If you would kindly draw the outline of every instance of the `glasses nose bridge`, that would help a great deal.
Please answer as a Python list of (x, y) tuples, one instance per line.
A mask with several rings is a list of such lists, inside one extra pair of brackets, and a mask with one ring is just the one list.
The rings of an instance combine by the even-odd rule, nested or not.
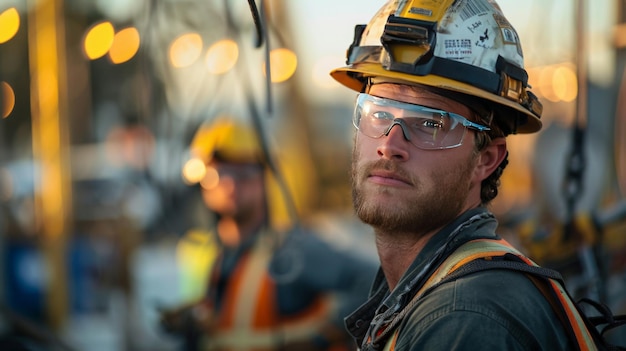
[(383, 135), (388, 136), (394, 126), (399, 125), (403, 133), (404, 138), (408, 141), (410, 141), (411, 140), (409, 130), (404, 120), (398, 118), (394, 118), (383, 134)]

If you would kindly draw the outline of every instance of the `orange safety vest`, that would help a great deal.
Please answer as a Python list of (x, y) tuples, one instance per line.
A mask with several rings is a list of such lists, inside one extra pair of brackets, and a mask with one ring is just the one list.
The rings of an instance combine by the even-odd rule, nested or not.
[(217, 325), (213, 326), (211, 333), (201, 340), (201, 349), (206, 350), (253, 351), (276, 350), (282, 345), (298, 341), (310, 341), (319, 331), (324, 323), (328, 323), (333, 305), (331, 297), (320, 297), (304, 311), (295, 316), (286, 317), (279, 315), (276, 303), (276, 284), (268, 270), (273, 251), (271, 243), (267, 236), (261, 235), (260, 239), (250, 251), (242, 257), (229, 279), (224, 295), (221, 309), (217, 318)]
[[(513, 254), (529, 265), (534, 266), (538, 265), (517, 250), (504, 239), (476, 239), (463, 245), (450, 255), (431, 276), (420, 290), (415, 294), (414, 300), (421, 298), (424, 292), (431, 287), (441, 281), (456, 270), (468, 263), (477, 259), (485, 259), (504, 256), (506, 254)], [(552, 279), (549, 279), (550, 288), (554, 290), (559, 301), (564, 308), (569, 323), (575, 335), (581, 351), (586, 351), (597, 350), (592, 337), (578, 311), (569, 297), (561, 285)], [(394, 351), (396, 342), (399, 334), (399, 328), (396, 329), (386, 343), (384, 351)]]

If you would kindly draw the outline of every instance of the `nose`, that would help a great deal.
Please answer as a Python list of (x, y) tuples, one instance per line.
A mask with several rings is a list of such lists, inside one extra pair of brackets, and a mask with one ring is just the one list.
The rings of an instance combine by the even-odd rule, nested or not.
[[(378, 145), (377, 150), (378, 155), (383, 158), (401, 160), (407, 160), (409, 155), (409, 137), (405, 125), (399, 120), (395, 120), (392, 124), (385, 132), (383, 137), (381, 137), (381, 143)], [(400, 128), (392, 128), (396, 125), (400, 125)]]

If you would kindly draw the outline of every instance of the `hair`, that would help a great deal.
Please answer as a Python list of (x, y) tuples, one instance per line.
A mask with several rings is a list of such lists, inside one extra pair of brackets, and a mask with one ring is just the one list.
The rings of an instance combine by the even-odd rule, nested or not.
[[(475, 109), (470, 106), (470, 108), (474, 113), (476, 120), (482, 122), (489, 126), (490, 130), (482, 132), (478, 132), (474, 133), (475, 148), (475, 152), (478, 153), (487, 147), (493, 139), (504, 137), (507, 135), (497, 123), (498, 117), (494, 118), (496, 112), (492, 110), (486, 114), (477, 113)], [(481, 182), (481, 205), (488, 205), (498, 194), (498, 189), (500, 185), (500, 179), (505, 168), (508, 164), (508, 152), (507, 150), (505, 157), (495, 170), (485, 179)]]

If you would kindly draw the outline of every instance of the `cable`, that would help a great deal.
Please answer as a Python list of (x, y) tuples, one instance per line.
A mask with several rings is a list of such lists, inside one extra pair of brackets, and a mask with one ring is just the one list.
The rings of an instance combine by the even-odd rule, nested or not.
[[(248, 109), (259, 140), (261, 145), (262, 151), (266, 161), (266, 165), (275, 177), (286, 204), (287, 210), (291, 219), (296, 227), (299, 222), (299, 217), (296, 210), (295, 202), (287, 186), (286, 182), (271, 153), (267, 139), (264, 132), (263, 125), (260, 114), (251, 91), (249, 82), (243, 82), (244, 92), (246, 99)], [(260, 44), (265, 44), (266, 75), (265, 79), (266, 87), (267, 111), (270, 116), (273, 111), (272, 104), (271, 73), (269, 56), (270, 50), (267, 15), (265, 5), (263, 0), (261, 0), (261, 12), (259, 13), (254, 0), (248, 0), (257, 32), (257, 36), (261, 39)], [(249, 77), (246, 71), (240, 76), (245, 77)]]
[(259, 48), (263, 45), (265, 37), (264, 32), (264, 28), (258, 8), (257, 8), (255, 0), (248, 0), (248, 2), (255, 27), (257, 36), (256, 35), (257, 40), (255, 44), (255, 48)]
[(563, 189), (566, 205), (565, 233), (564, 240), (571, 239), (572, 226), (574, 221), (576, 206), (582, 194), (584, 186), (583, 181), (586, 164), (586, 159), (584, 149), (587, 118), (587, 71), (585, 29), (586, 27), (584, 17), (587, 13), (585, 10), (585, 0), (577, 0), (577, 9), (576, 20), (577, 38), (576, 53), (578, 85), (578, 91), (576, 112), (574, 124), (572, 132), (572, 149), (566, 162), (566, 171), (563, 185)]

